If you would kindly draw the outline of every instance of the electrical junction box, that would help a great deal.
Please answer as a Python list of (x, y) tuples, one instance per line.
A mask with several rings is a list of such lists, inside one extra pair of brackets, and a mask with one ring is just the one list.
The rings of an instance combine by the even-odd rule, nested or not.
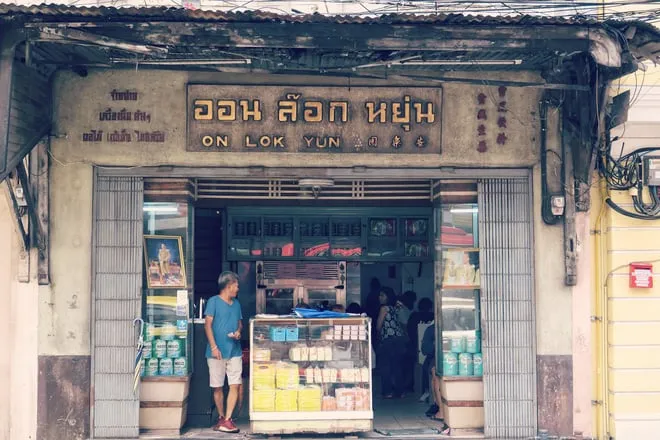
[(634, 288), (653, 288), (653, 268), (652, 264), (645, 262), (634, 262), (629, 264), (629, 287)]
[(660, 156), (648, 156), (643, 158), (644, 170), (644, 184), (652, 186), (660, 186)]

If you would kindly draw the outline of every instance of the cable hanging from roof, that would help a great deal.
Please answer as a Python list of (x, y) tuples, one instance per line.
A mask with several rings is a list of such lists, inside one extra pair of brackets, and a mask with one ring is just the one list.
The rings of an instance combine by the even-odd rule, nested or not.
[[(293, 15), (300, 14), (318, 13), (323, 15), (374, 16), (397, 13), (420, 14), (464, 14), (486, 16), (514, 16), (518, 15), (571, 19), (620, 20), (632, 20), (660, 24), (660, 0), (637, 0), (629, 1), (621, 0), (604, 3), (600, 1), (542, 0), (523, 1), (515, 0), (500, 2), (489, 0), (462, 0), (452, 1), (404, 0), (400, 1), (382, 0), (325, 0), (316, 2), (305, 0), (145, 0), (143, 7), (156, 7), (175, 6), (192, 9), (214, 10), (230, 12), (244, 12), (249, 11), (274, 12)], [(107, 6), (120, 8), (137, 6), (135, 2), (130, 0), (70, 0), (61, 4), (79, 7)]]

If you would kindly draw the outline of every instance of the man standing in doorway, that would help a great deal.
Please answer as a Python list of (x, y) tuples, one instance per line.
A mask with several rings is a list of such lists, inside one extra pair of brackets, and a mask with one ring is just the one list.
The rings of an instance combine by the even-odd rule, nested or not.
[[(210, 379), (210, 386), (213, 390), (213, 396), (219, 417), (218, 422), (214, 425), (213, 430), (231, 433), (239, 433), (238, 429), (232, 420), (232, 414), (236, 406), (240, 386), (242, 382), (242, 352), (240, 343), (242, 326), (242, 316), (241, 307), (236, 297), (239, 289), (238, 278), (237, 274), (227, 271), (220, 274), (218, 281), (218, 288), (219, 294), (209, 299), (205, 313), (205, 331), (208, 341), (206, 353)], [(226, 375), (229, 386), (225, 412), (223, 387)]]

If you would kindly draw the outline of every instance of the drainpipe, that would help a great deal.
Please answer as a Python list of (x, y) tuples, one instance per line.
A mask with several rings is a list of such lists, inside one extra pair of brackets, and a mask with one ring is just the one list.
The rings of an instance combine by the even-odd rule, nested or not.
[(605, 222), (607, 206), (602, 195), (606, 194), (607, 189), (605, 180), (601, 178), (598, 185), (600, 200), (600, 209), (594, 225), (594, 294), (592, 300), (592, 331), (595, 339), (594, 362), (596, 374), (594, 380), (594, 393), (595, 397), (592, 402), (594, 421), (596, 429), (595, 435), (597, 439), (607, 440), (607, 434), (609, 430), (608, 397), (609, 386), (608, 355), (608, 298), (607, 285), (609, 278), (607, 267), (607, 250)]

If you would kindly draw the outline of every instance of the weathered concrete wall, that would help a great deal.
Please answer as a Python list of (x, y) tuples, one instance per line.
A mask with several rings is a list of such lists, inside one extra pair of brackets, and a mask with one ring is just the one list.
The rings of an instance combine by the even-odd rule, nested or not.
[(36, 252), (31, 253), (32, 264), (31, 283), (19, 283), (17, 278), (20, 247), (7, 201), (3, 192), (0, 196), (0, 299), (2, 303), (0, 310), (0, 363), (0, 440), (28, 439), (36, 439), (37, 409), (37, 315), (39, 290), (36, 279)]
[(39, 336), (39, 354), (43, 356), (64, 355), (90, 355), (90, 345), (91, 246), (92, 202), (92, 169), (90, 165), (74, 164), (63, 166), (55, 163), (51, 169), (50, 205), (51, 283), (47, 298), (40, 302), (39, 313), (41, 330)]
[[(506, 98), (509, 110), (507, 114), (507, 143), (503, 146), (491, 143), (486, 153), (477, 152), (477, 94), (484, 90), (488, 96), (489, 135), (495, 134), (497, 111), (497, 88), (451, 83), (443, 85), (442, 155), (348, 154), (261, 153), (252, 151), (239, 153), (213, 152), (190, 153), (185, 150), (186, 128), (186, 82), (226, 84), (285, 84), (320, 85), (319, 77), (269, 77), (261, 75), (239, 75), (117, 70), (113, 71), (92, 71), (85, 79), (71, 73), (60, 73), (55, 86), (55, 132), (61, 137), (52, 141), (53, 155), (64, 163), (81, 162), (90, 164), (132, 166), (182, 165), (195, 166), (379, 166), (415, 167), (457, 166), (472, 167), (491, 166), (514, 167), (534, 165), (538, 157), (538, 125), (529, 121), (537, 119), (539, 89), (508, 88)], [(82, 133), (103, 126), (104, 131), (125, 128), (132, 134), (135, 129), (161, 130), (167, 132), (165, 144), (111, 143), (105, 141), (98, 143), (82, 142)], [(99, 122), (99, 113), (110, 107), (117, 111), (124, 108), (151, 112), (152, 123), (146, 125), (142, 123)], [(114, 89), (139, 91), (139, 101), (133, 103), (124, 101), (111, 102), (109, 93)], [(351, 79), (351, 86), (397, 84), (380, 81)], [(325, 85), (348, 85), (346, 79), (322, 80)], [(530, 75), (517, 74), (515, 80), (529, 79)]]
[[(557, 435), (567, 435), (573, 433), (574, 416), (573, 411), (573, 385), (575, 381), (573, 375), (572, 336), (572, 298), (573, 288), (564, 285), (564, 243), (562, 221), (555, 225), (546, 225), (541, 218), (541, 178), (540, 165), (534, 168), (534, 230), (536, 310), (537, 336), (537, 371), (538, 423), (540, 429), (546, 429), (551, 433)], [(551, 108), (547, 115), (547, 150), (559, 153), (561, 149), (561, 138), (559, 130), (559, 113)], [(549, 160), (549, 181), (556, 180), (559, 170), (554, 168)], [(548, 153), (549, 159), (553, 159), (554, 155)]]

